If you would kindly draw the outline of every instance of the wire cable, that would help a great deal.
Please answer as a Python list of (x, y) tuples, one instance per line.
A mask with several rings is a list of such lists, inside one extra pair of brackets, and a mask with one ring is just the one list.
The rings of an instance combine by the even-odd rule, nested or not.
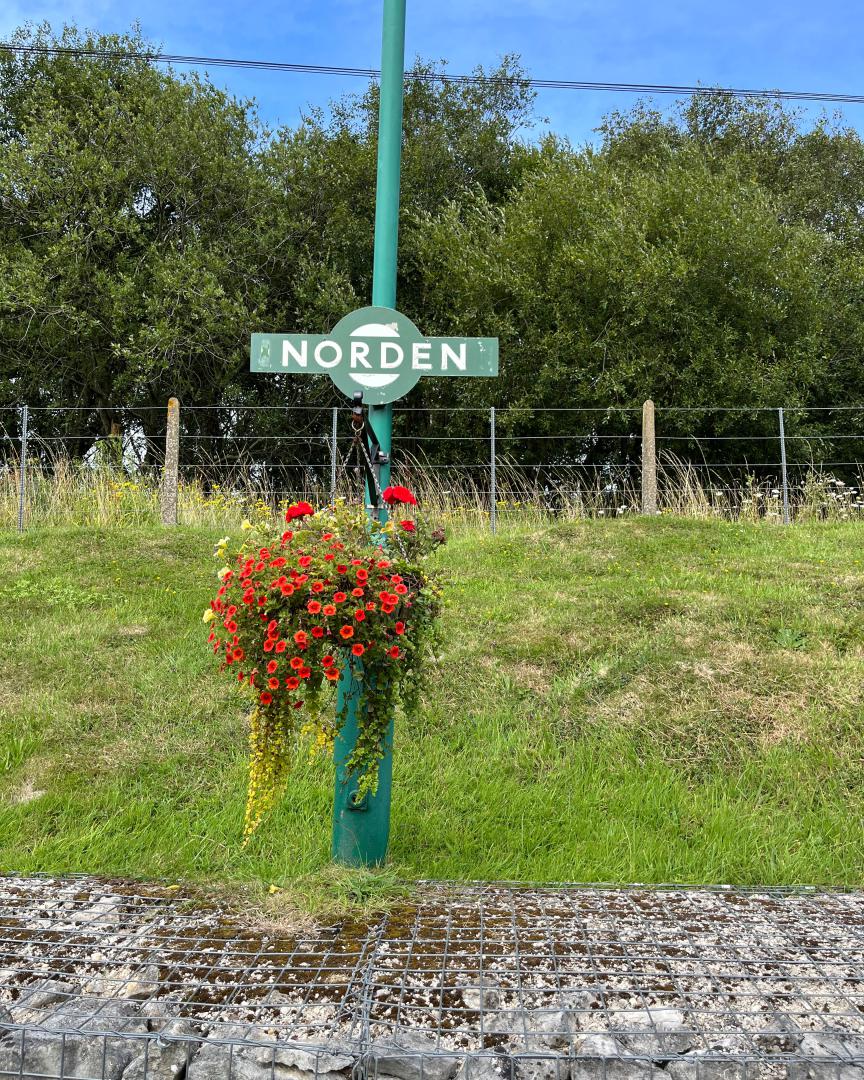
[[(864, 104), (864, 94), (758, 89), (688, 85), (633, 83), (579, 80), (526, 78), (515, 75), (509, 76), (412, 71), (405, 74), (408, 80), (468, 85), (485, 84), (518, 84), (541, 90), (549, 89), (685, 96), (699, 94), (721, 97), (775, 99), (833, 103)], [(116, 51), (55, 46), (21, 45), (9, 42), (0, 42), (0, 49), (25, 55), (67, 56), (112, 60), (132, 60), (167, 64), (269, 71), (376, 79), (380, 78), (380, 69), (234, 58), (198, 56), (152, 52)]]

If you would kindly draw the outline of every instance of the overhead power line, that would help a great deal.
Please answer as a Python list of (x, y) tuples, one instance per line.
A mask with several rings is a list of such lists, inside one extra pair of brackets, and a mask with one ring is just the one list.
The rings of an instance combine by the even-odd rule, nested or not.
[[(504, 83), (523, 83), (539, 90), (551, 89), (683, 96), (701, 94), (723, 97), (777, 99), (832, 103), (864, 104), (864, 94), (755, 89), (683, 85), (609, 82), (578, 80), (521, 78), (514, 76), (462, 74), (439, 72), (412, 71), (405, 74), (410, 79), (461, 84)], [(70, 56), (117, 60), (141, 60), (149, 62), (214, 68), (218, 67), (376, 79), (380, 77), (379, 69), (328, 65), (299, 64), (276, 61), (139, 52), (130, 52), (54, 46), (22, 45), (0, 42), (0, 49), (27, 55)]]

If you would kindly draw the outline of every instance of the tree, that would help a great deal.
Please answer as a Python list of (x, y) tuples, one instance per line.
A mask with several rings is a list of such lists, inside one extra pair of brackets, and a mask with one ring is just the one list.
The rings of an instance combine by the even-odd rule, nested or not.
[[(5, 119), (0, 140), (0, 329), (3, 397), (42, 406), (73, 405), (82, 410), (75, 422), (77, 430), (108, 433), (124, 413), (163, 404), (171, 392), (201, 404), (220, 401), (222, 390), (245, 360), (248, 329), (264, 317), (268, 290), (259, 223), (267, 217), (268, 188), (255, 166), (255, 151), (262, 134), (250, 109), (194, 76), (181, 79), (141, 59), (4, 52), (0, 58), (0, 111)], [(136, 53), (147, 47), (139, 35), (96, 37), (67, 28), (57, 40), (46, 27), (15, 34), (15, 43)]]

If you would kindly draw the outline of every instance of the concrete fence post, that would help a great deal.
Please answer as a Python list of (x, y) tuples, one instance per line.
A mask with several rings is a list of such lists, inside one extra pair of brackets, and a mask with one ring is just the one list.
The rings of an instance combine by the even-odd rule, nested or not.
[(787, 462), (786, 453), (785, 426), (784, 410), (781, 406), (778, 410), (779, 433), (781, 460), (781, 475), (783, 510), (783, 523), (788, 525), (790, 521)]
[(330, 488), (330, 505), (335, 503), (337, 483), (337, 471), (338, 449), (337, 445), (338, 427), (338, 408), (333, 406), (332, 413), (332, 419), (330, 447), (331, 453)]
[(161, 524), (172, 526), (178, 524), (180, 409), (180, 404), (177, 398), (172, 397), (168, 400), (164, 466), (161, 493)]
[(29, 409), (26, 404), (22, 407), (21, 420), (20, 453), (19, 472), (19, 499), (17, 528), (19, 533), (24, 531), (24, 526), (26, 495), (26, 478), (28, 443)]
[(657, 473), (656, 450), (655, 421), (655, 407), (652, 400), (648, 399), (643, 403), (642, 424), (641, 474), (642, 502), (641, 512), (645, 515), (655, 515), (658, 509), (657, 500)]

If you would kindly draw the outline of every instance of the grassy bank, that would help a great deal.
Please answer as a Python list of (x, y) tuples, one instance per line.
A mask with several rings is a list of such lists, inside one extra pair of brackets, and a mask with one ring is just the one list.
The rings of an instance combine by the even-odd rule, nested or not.
[[(859, 883), (864, 879), (863, 813), (864, 525), (777, 525), (665, 519), (572, 522), (492, 537), (478, 530), (455, 537), (439, 556), (451, 577), (443, 648), (421, 713), (398, 722), (392, 844), (393, 865), (406, 876), (554, 880)], [(245, 775), (244, 700), (224, 679), (214, 678), (199, 616), (212, 590), (211, 530), (56, 529), (0, 535), (5, 571), (0, 588), (4, 673), (0, 695), (0, 870), (86, 872), (288, 885), (323, 871), (328, 859), (332, 765), (321, 761), (300, 763), (285, 802), (245, 851), (240, 848)]]

